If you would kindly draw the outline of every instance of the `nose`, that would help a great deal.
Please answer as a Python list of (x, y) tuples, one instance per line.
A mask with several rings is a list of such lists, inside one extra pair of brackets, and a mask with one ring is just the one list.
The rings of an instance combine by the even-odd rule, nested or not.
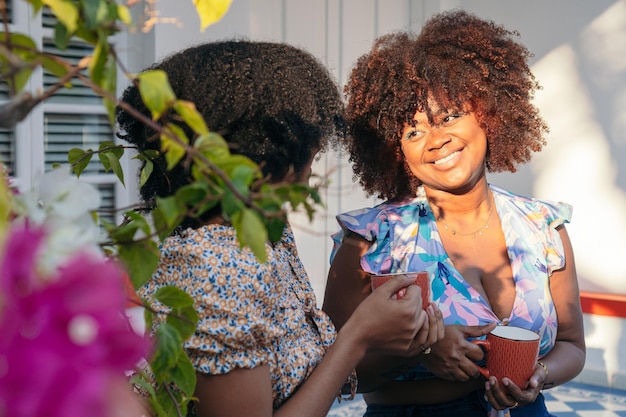
[(439, 149), (444, 147), (448, 143), (450, 142), (450, 135), (448, 131), (444, 127), (440, 126), (435, 126), (437, 127), (432, 127), (428, 135), (427, 141), (427, 146), (429, 150)]

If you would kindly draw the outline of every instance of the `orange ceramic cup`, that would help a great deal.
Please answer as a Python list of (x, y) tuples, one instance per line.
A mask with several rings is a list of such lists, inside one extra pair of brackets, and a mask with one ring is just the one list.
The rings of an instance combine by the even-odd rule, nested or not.
[[(392, 273), (372, 275), (371, 278), (371, 287), (373, 291), (378, 287), (392, 278), (399, 275), (404, 275), (413, 277), (416, 285), (420, 287), (421, 291), (423, 309), (426, 309), (430, 302), (430, 282), (428, 272), (424, 271), (412, 272)], [(402, 298), (406, 292), (406, 287), (397, 291), (397, 297)]]
[(486, 369), (477, 365), (478, 369), (485, 378), (495, 376), (500, 382), (505, 376), (522, 389), (526, 388), (527, 383), (533, 374), (537, 363), (539, 348), (539, 335), (531, 330), (508, 325), (497, 327), (487, 336), (486, 340), (474, 340), (473, 343), (484, 346), (486, 353)]

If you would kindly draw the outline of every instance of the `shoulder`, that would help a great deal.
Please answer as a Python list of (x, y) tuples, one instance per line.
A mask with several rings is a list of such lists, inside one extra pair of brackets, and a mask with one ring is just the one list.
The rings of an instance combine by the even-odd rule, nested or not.
[(354, 235), (358, 235), (370, 241), (381, 233), (385, 233), (389, 226), (389, 222), (411, 222), (419, 217), (420, 207), (415, 198), (392, 202), (387, 201), (372, 207), (363, 208), (338, 214), (336, 218), (344, 233)]
[(569, 223), (571, 219), (573, 211), (573, 207), (567, 203), (541, 199), (520, 195), (504, 189), (491, 185), (491, 188), (499, 210), (502, 210), (501, 216), (513, 211), (526, 217), (531, 221), (546, 224), (551, 227), (555, 228), (564, 223)]
[(233, 293), (235, 288), (246, 287), (242, 290), (253, 288), (261, 290), (272, 284), (271, 273), (274, 262), (273, 252), (268, 251), (269, 257), (267, 262), (261, 263), (249, 249), (240, 247), (234, 228), (226, 226), (209, 225), (196, 229), (187, 229), (179, 235), (168, 237), (162, 244), (159, 264), (151, 280), (151, 284), (153, 288), (166, 285), (174, 285), (186, 291), (193, 296), (199, 296), (211, 293)]

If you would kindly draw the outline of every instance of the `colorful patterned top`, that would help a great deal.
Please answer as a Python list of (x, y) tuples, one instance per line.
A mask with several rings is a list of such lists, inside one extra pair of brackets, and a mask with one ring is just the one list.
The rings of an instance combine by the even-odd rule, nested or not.
[[(169, 236), (162, 245), (160, 265), (150, 281), (142, 288), (140, 295), (147, 297), (163, 286), (173, 285), (183, 290), (193, 297), (199, 320), (195, 334), (184, 344), (196, 371), (213, 375), (224, 374), (239, 368), (252, 368), (267, 363), (270, 369), (274, 407), (279, 407), (312, 372), (336, 337), (336, 330), (329, 317), (318, 308), (312, 287), (298, 255), (292, 231), (286, 226), (282, 239), (274, 245), (267, 244), (268, 258), (267, 263), (260, 263), (248, 248), (241, 250), (233, 227), (218, 225), (210, 225), (195, 229), (188, 229), (180, 236)], [(155, 304), (155, 308), (164, 311), (164, 307)]]
[[(501, 321), (491, 309), (488, 302), (466, 282), (454, 265), (444, 249), (434, 216), (421, 186), (415, 198), (393, 203), (385, 202), (373, 208), (366, 208), (338, 215), (337, 220), (343, 229), (333, 235), (334, 244), (331, 261), (340, 245), (346, 229), (351, 231), (373, 242), (366, 254), (361, 259), (361, 267), (369, 273), (385, 273), (401, 271), (429, 271), (432, 297), (442, 311), (445, 324), (481, 325), (493, 322), (515, 325), (536, 331), (541, 336), (540, 357), (550, 351), (554, 345), (557, 331), (557, 317), (549, 287), (549, 278), (554, 271), (563, 267), (565, 263), (562, 241), (556, 227), (570, 221), (572, 209), (568, 204), (547, 202), (520, 196), (490, 185), (504, 233), (516, 289), (516, 296), (510, 317)], [(433, 376), (421, 366), (400, 379), (416, 379)]]

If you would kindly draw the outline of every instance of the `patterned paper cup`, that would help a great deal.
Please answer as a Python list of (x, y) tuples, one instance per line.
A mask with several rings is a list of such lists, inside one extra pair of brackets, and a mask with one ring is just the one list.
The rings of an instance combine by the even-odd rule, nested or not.
[[(399, 275), (404, 275), (415, 278), (414, 279), (415, 284), (419, 286), (421, 290), (422, 302), (423, 310), (427, 307), (430, 302), (430, 282), (428, 273), (424, 271), (412, 272), (392, 273), (372, 275), (371, 278), (371, 288), (374, 290), (392, 278)], [(406, 287), (397, 291), (397, 296), (400, 300), (406, 293)]]
[(500, 381), (506, 376), (522, 389), (525, 389), (528, 381), (534, 372), (538, 357), (539, 347), (539, 335), (531, 330), (508, 325), (497, 327), (487, 336), (486, 340), (474, 340), (473, 343), (484, 346), (486, 353), (486, 368), (477, 366), (482, 375), (486, 378), (494, 376)]

